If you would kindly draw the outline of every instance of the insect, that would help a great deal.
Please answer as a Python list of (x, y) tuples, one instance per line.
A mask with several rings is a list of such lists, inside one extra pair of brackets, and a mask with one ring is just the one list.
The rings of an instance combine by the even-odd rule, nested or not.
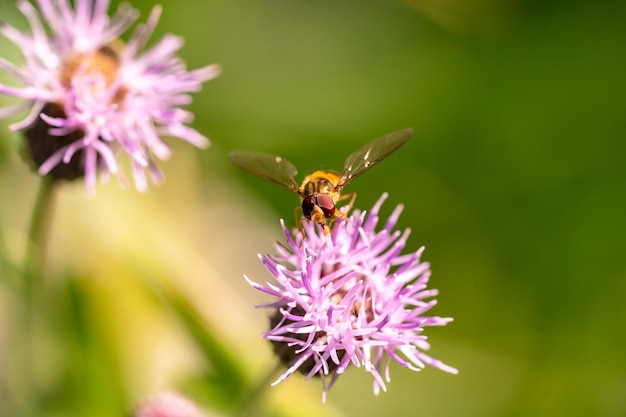
[[(229, 154), (229, 158), (232, 163), (242, 169), (251, 173), (256, 176), (276, 184), (298, 195), (301, 200), (301, 209), (305, 218), (315, 222), (322, 226), (325, 234), (329, 233), (328, 223), (338, 216), (344, 216), (353, 205), (357, 193), (341, 194), (342, 189), (353, 180), (384, 159), (409, 140), (413, 133), (413, 129), (408, 128), (381, 137), (365, 145), (347, 157), (341, 174), (334, 171), (318, 170), (305, 177), (300, 186), (294, 178), (297, 174), (296, 167), (289, 161), (279, 156), (263, 152), (249, 151), (234, 151)], [(348, 210), (344, 212), (336, 210), (336, 203), (349, 198)]]

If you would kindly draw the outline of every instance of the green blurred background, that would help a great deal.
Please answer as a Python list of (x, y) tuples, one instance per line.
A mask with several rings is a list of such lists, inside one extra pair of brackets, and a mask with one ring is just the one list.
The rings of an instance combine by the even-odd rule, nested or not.
[[(210, 325), (212, 335), (226, 343), (252, 379), (259, 379), (274, 366), (270, 348), (259, 336), (266, 328), (266, 311), (251, 307), (268, 299), (244, 284), (243, 273), (260, 282), (268, 278), (255, 254), (273, 252), (272, 242), (281, 239), (278, 218), (292, 222), (296, 196), (234, 168), (227, 161), (227, 151), (243, 148), (279, 153), (296, 164), (302, 176), (317, 168), (340, 169), (346, 156), (365, 142), (404, 127), (414, 127), (416, 134), (401, 150), (348, 186), (359, 195), (355, 206), (368, 209), (385, 190), (391, 194), (382, 213), (389, 214), (397, 203), (406, 206), (398, 226), (411, 228), (410, 250), (426, 245), (425, 259), (433, 266), (431, 286), (441, 291), (435, 314), (456, 318), (447, 328), (428, 328), (433, 356), (461, 370), (457, 377), (430, 368), (418, 374), (393, 366), (388, 392), (374, 398), (369, 374), (355, 367), (341, 377), (321, 406), (321, 384), (295, 375), (272, 389), (255, 414), (278, 416), (626, 416), (626, 72), (626, 2), (455, 0), (221, 0), (163, 0), (164, 12), (156, 34), (175, 33), (187, 39), (181, 54), (192, 69), (217, 61), (224, 73), (194, 96), (195, 127), (212, 139), (212, 147), (204, 152), (171, 140), (174, 158), (161, 164), (168, 182), (142, 195), (112, 183), (98, 187), (96, 199), (87, 199), (82, 183), (65, 187), (57, 197), (47, 263), (53, 330), (42, 324), (42, 379), (48, 388), (48, 415), (113, 416), (155, 389), (179, 389), (206, 405), (213, 401), (195, 377), (210, 369), (193, 339), (163, 300), (150, 292), (157, 281), (174, 283)], [(0, 122), (0, 236), (9, 259), (20, 262), (27, 219), (38, 180), (18, 158), (20, 138), (5, 129), (12, 120)], [(0, 287), (0, 348), (5, 389), (19, 392), (19, 370), (12, 367), (17, 342), (11, 312), (17, 302), (9, 284)], [(23, 27), (23, 19), (8, 1), (1, 6), (2, 19)], [(2, 38), (2, 55), (19, 62), (19, 53)], [(134, 0), (145, 20), (153, 2)]]

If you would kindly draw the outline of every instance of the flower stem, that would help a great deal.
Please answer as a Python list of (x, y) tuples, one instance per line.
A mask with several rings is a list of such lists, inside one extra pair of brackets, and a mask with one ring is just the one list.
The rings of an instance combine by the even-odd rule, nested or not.
[(16, 405), (19, 415), (27, 416), (38, 415), (41, 400), (37, 374), (38, 366), (37, 319), (41, 312), (40, 297), (43, 284), (44, 259), (46, 243), (54, 186), (54, 181), (44, 177), (41, 181), (35, 199), (28, 228), (25, 254), (21, 271), (22, 280), (21, 284), (22, 294), (24, 298), (20, 316), (24, 324), (19, 328), (17, 337), (21, 338), (20, 349), (16, 351), (16, 360), (19, 364), (21, 372), (15, 381), (16, 385)]
[(47, 236), (48, 222), (50, 215), (54, 186), (55, 181), (47, 177), (43, 177), (38, 190), (32, 213), (28, 230), (27, 243), (23, 269), (24, 287), (24, 292), (26, 296), (27, 302), (32, 302), (34, 294), (38, 286), (40, 286), (43, 279), (43, 270), (45, 251), (45, 241)]

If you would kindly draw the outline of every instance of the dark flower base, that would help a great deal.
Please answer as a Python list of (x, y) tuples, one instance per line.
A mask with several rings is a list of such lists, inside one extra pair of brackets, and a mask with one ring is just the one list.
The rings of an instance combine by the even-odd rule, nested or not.
[[(301, 346), (289, 346), (287, 342), (275, 341), (271, 341), (275, 353), (280, 359), (281, 363), (289, 367), (297, 360), (300, 354), (296, 354), (296, 350)], [(311, 355), (297, 370), (302, 374), (307, 375), (313, 369), (316, 364), (315, 358)], [(277, 310), (270, 318), (270, 324), (271, 328), (275, 328), (282, 320), (283, 316), (279, 310)], [(283, 335), (304, 341), (309, 337), (309, 334), (286, 333)], [(289, 313), (299, 315), (304, 315), (304, 311), (301, 307), (296, 306)], [(327, 361), (330, 374), (339, 366), (332, 361)], [(316, 340), (327, 335), (323, 332), (316, 333)], [(339, 360), (343, 358), (345, 352), (338, 352)], [(312, 376), (320, 377), (319, 372)], [(291, 321), (286, 319), (283, 325)]]
[[(83, 138), (84, 134), (82, 131), (78, 130), (65, 136), (54, 136), (47, 133), (51, 127), (45, 121), (38, 117), (34, 123), (24, 131), (26, 142), (26, 152), (38, 168), (60, 149), (74, 142)], [(83, 177), (85, 172), (84, 161), (84, 151), (77, 151), (68, 163), (58, 163), (46, 176), (56, 180), (74, 180)], [(51, 103), (47, 103), (42, 110), (42, 113), (55, 118), (65, 118), (64, 110), (58, 105)]]

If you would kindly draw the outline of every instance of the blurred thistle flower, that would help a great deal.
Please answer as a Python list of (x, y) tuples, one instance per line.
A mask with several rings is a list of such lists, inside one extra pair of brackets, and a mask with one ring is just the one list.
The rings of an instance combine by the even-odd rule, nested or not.
[(20, 103), (0, 109), (0, 118), (12, 116), (26, 109), (31, 112), (21, 121), (10, 126), (12, 130), (25, 130), (29, 154), (38, 167), (39, 174), (69, 180), (84, 176), (88, 192), (93, 195), (98, 170), (106, 180), (109, 173), (119, 175), (123, 182), (116, 155), (123, 151), (130, 157), (135, 185), (141, 192), (147, 188), (146, 169), (154, 182), (159, 183), (163, 177), (153, 158), (163, 159), (169, 158), (170, 150), (160, 136), (176, 137), (202, 148), (208, 146), (209, 140), (187, 125), (194, 118), (191, 113), (180, 108), (192, 102), (188, 93), (200, 91), (202, 83), (219, 75), (219, 66), (211, 65), (189, 72), (176, 53), (183, 45), (183, 38), (168, 34), (150, 48), (144, 48), (160, 17), (161, 7), (155, 6), (145, 24), (138, 25), (125, 44), (118, 38), (138, 19), (139, 12), (124, 2), (111, 18), (107, 14), (110, 0), (76, 0), (73, 9), (68, 0), (38, 0), (39, 11), (27, 0), (19, 0), (17, 6), (30, 23), (31, 33), (23, 33), (7, 23), (0, 23), (0, 32), (20, 48), (26, 62), (21, 68), (0, 57), (0, 68), (25, 86), (13, 87), (0, 84), (0, 93), (22, 99)]
[(206, 415), (190, 400), (178, 394), (169, 392), (154, 395), (146, 398), (136, 411), (132, 413), (132, 417), (205, 417)]
[(424, 247), (413, 253), (401, 255), (410, 231), (392, 231), (403, 208), (398, 206), (381, 231), (375, 232), (380, 207), (387, 197), (385, 192), (369, 213), (355, 211), (350, 217), (339, 219), (329, 235), (325, 235), (322, 229), (312, 222), (303, 222), (304, 233), (297, 231), (293, 234), (281, 223), (289, 246), (277, 245), (278, 255), (260, 257), (265, 267), (274, 277), (277, 283), (258, 284), (245, 277), (254, 288), (277, 298), (277, 301), (260, 306), (276, 309), (271, 320), (271, 329), (262, 335), (273, 344), (275, 351), (288, 368), (273, 385), (284, 380), (297, 370), (308, 377), (320, 376), (323, 384), (323, 397), (349, 365), (362, 366), (373, 375), (374, 394), (386, 389), (385, 383), (390, 381), (389, 366), (392, 359), (404, 367), (417, 371), (428, 365), (453, 374), (459, 371), (423, 353), (431, 347), (422, 333), (425, 326), (443, 326), (454, 319), (423, 315), (436, 304), (437, 290), (427, 288), (430, 272), (428, 263), (419, 261)]

